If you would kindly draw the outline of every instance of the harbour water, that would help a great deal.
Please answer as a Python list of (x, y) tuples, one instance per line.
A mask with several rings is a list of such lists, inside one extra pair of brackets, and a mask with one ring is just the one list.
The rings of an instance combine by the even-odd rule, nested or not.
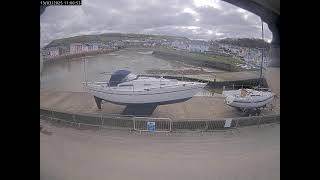
[[(127, 69), (137, 74), (144, 74), (146, 71), (155, 69), (160, 70), (180, 70), (193, 69), (198, 70), (199, 68), (179, 62), (160, 59), (153, 56), (152, 51), (144, 49), (125, 49), (107, 54), (101, 54), (94, 56), (69, 60), (63, 60), (52, 62), (48, 62), (44, 64), (41, 76), (41, 89), (47, 89), (61, 91), (83, 92), (82, 83), (86, 79), (89, 81), (108, 81), (111, 73), (120, 69)], [(205, 71), (216, 72), (222, 72), (215, 69), (208, 69)], [(84, 67), (86, 68), (86, 77), (84, 71)], [(86, 66), (83, 65), (86, 61)]]

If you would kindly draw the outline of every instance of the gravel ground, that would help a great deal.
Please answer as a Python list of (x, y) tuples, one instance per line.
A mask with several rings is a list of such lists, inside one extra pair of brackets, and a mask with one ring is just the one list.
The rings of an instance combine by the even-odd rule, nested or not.
[(99, 131), (83, 130), (79, 130), (71, 128), (54, 126), (46, 123), (42, 123), (44, 133), (40, 132), (40, 179), (45, 180), (66, 179), (91, 180), (111, 179), (115, 180), (120, 179), (140, 180), (149, 179), (181, 179), (186, 180), (203, 179), (218, 180), (222, 179), (233, 180), (275, 180), (280, 179), (280, 124), (274, 124), (264, 125), (260, 127), (253, 126), (240, 128), (236, 130), (209, 132), (204, 133), (194, 132), (163, 134), (138, 133), (121, 130), (103, 130)]

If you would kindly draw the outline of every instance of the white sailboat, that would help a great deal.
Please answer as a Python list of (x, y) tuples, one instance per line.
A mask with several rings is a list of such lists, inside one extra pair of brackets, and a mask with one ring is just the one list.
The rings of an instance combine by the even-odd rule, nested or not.
[[(272, 102), (274, 98), (275, 94), (270, 91), (269, 89), (265, 88), (243, 88), (235, 90), (234, 89), (230, 90), (226, 90), (226, 86), (225, 88), (224, 86), (222, 95), (223, 94), (225, 98), (225, 103), (230, 106), (243, 110), (243, 111), (251, 109), (257, 110), (262, 107), (266, 107), (267, 104)], [(263, 54), (263, 50), (262, 53), (261, 57), (262, 57), (260, 70), (260, 81), (262, 78), (263, 55)], [(263, 21), (262, 23), (262, 41), (263, 39)], [(260, 86), (261, 85), (261, 81), (260, 82)]]
[(148, 77), (136, 75), (126, 70), (118, 70), (112, 74), (109, 82), (85, 82), (84, 86), (88, 93), (92, 94), (96, 101), (98, 108), (100, 109), (102, 100), (112, 103), (122, 105), (160, 105), (176, 103), (186, 101), (190, 99), (203, 88), (207, 85), (207, 83), (193, 82), (180, 81), (173, 79), (166, 79), (162, 77), (158, 78), (154, 77)]
[(269, 103), (271, 103), (274, 97), (274, 93), (271, 92), (266, 90), (267, 89), (261, 90), (263, 89), (258, 90), (252, 89), (242, 89), (244, 88), (236, 90), (231, 90), (223, 91), (223, 94), (225, 98), (225, 103), (230, 106), (238, 108), (245, 110), (246, 109), (255, 109), (259, 108), (264, 107)]

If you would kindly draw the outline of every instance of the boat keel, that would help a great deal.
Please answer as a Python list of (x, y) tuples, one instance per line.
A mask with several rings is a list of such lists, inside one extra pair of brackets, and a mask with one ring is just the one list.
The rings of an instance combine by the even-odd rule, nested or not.
[(98, 108), (99, 109), (101, 109), (102, 99), (98, 98), (99, 97), (94, 96), (95, 101)]

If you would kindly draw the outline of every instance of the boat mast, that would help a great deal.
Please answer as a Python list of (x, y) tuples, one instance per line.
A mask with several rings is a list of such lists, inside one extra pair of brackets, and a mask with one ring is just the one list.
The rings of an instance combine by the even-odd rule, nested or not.
[[(263, 60), (264, 50), (262, 45), (261, 54), (262, 60), (261, 60), (260, 75), (260, 87), (262, 84), (262, 76), (263, 64), (264, 58)], [(263, 22), (261, 17), (262, 31), (262, 40), (264, 44), (264, 37)]]
[(83, 60), (84, 66), (84, 80), (87, 87), (87, 79), (86, 66), (86, 61), (84, 56)]

